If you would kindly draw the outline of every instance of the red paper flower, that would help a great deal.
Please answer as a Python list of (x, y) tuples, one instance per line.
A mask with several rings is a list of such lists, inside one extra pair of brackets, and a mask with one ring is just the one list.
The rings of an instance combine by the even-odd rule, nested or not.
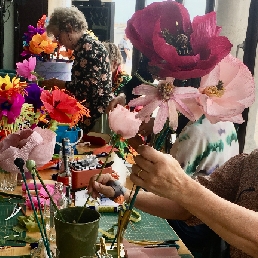
[(165, 1), (163, 2), (156, 2), (149, 5), (144, 9), (137, 11), (127, 23), (126, 34), (134, 46), (151, 60), (149, 64), (160, 68), (159, 77), (172, 77), (183, 80), (185, 79), (201, 77), (209, 73), (223, 58), (229, 54), (232, 45), (227, 38), (219, 35), (220, 27), (216, 26), (216, 15), (214, 11), (203, 16), (196, 16), (191, 24), (189, 13), (186, 8), (182, 5), (174, 1)]
[(45, 107), (51, 118), (61, 123), (70, 123), (72, 122), (72, 118), (76, 113), (80, 112), (80, 108), (77, 104), (77, 100), (69, 95), (63, 91), (59, 89), (54, 89), (56, 90), (50, 91), (52, 92), (45, 90), (41, 93), (41, 99)]

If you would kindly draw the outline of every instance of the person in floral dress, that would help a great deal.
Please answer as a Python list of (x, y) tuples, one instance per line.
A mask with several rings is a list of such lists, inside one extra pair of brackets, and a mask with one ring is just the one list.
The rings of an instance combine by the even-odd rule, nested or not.
[(60, 88), (64, 88), (74, 95), (77, 100), (90, 110), (90, 117), (87, 117), (77, 125), (87, 134), (93, 127), (97, 119), (104, 113), (107, 106), (112, 97), (111, 73), (110, 69), (108, 53), (106, 49), (102, 43), (91, 36), (87, 30), (88, 26), (83, 13), (78, 8), (74, 7), (64, 8), (66, 7), (61, 7), (55, 9), (51, 16), (46, 29), (48, 34), (53, 36), (58, 40), (59, 44), (75, 51), (73, 52), (74, 60), (72, 70), (71, 81), (66, 82), (56, 79), (45, 80), (41, 85), (49, 87), (57, 86)]

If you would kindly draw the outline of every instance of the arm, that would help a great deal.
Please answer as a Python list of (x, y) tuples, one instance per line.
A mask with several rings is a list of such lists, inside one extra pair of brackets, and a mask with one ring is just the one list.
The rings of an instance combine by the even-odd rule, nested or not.
[[(162, 218), (167, 219), (179, 219), (183, 220), (188, 219), (191, 215), (187, 210), (177, 203), (173, 201), (166, 198), (160, 197), (150, 192), (140, 191), (137, 196), (135, 204), (135, 207), (143, 211)], [(105, 196), (110, 198), (114, 197), (115, 192), (113, 188), (105, 184), (110, 180), (114, 180), (110, 174), (102, 174), (99, 178), (97, 182), (95, 181), (98, 175), (93, 176), (90, 180), (88, 190), (91, 194), (94, 199), (100, 196), (100, 194), (104, 194)], [(127, 203), (134, 193), (130, 191), (132, 190), (126, 189), (124, 196)]]
[[(258, 250), (258, 219), (257, 212), (250, 210), (235, 204), (220, 197), (186, 175), (176, 160), (172, 157), (161, 153), (148, 146), (140, 146), (137, 151), (140, 155), (135, 158), (137, 165), (133, 165), (133, 170), (131, 177), (134, 184), (139, 185), (151, 192), (174, 201), (178, 203), (192, 214), (196, 216), (200, 219), (218, 234), (226, 241), (241, 250), (257, 258)], [(144, 169), (138, 177), (139, 166)], [(239, 164), (243, 163), (243, 159), (238, 157), (235, 162), (240, 159)]]

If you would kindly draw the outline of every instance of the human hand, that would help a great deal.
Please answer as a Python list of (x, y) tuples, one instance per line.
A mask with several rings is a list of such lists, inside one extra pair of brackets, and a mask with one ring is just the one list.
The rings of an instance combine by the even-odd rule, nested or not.
[(119, 104), (122, 106), (125, 106), (126, 102), (126, 98), (124, 93), (122, 93), (120, 94), (110, 101), (108, 106), (107, 106), (106, 111), (107, 115), (110, 111), (113, 111), (115, 107)]
[(157, 195), (162, 197), (171, 199), (181, 195), (184, 183), (188, 181), (189, 175), (188, 177), (180, 166), (177, 160), (172, 157), (171, 155), (160, 152), (149, 146), (145, 145), (141, 145), (137, 150), (138, 154), (135, 158), (136, 163), (132, 168), (132, 172), (130, 176), (133, 183), (140, 186), (145, 189)]
[(88, 191), (94, 199), (95, 198), (100, 197), (100, 194), (102, 194), (109, 198), (113, 198), (115, 194), (115, 190), (110, 186), (106, 186), (107, 182), (111, 181), (109, 180), (116, 181), (109, 173), (106, 174), (102, 174), (98, 179), (98, 181), (96, 181), (98, 175), (96, 175), (92, 176), (89, 182)]

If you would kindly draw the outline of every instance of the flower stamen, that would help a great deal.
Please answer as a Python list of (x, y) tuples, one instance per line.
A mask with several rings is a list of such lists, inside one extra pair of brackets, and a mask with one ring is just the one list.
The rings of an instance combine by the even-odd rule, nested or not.
[(178, 54), (182, 56), (188, 55), (191, 54), (192, 49), (191, 48), (188, 36), (182, 33), (178, 32), (178, 35), (171, 35), (168, 29), (165, 29), (162, 31), (161, 32), (167, 43), (168, 44), (174, 46), (176, 49)]
[(224, 88), (224, 84), (220, 79), (218, 83), (216, 86), (209, 86), (204, 89), (204, 93), (209, 96), (222, 97), (224, 93), (225, 89)]
[(172, 82), (163, 82), (158, 85), (158, 89), (160, 97), (164, 100), (167, 101), (170, 99), (170, 96), (173, 91), (175, 87)]

